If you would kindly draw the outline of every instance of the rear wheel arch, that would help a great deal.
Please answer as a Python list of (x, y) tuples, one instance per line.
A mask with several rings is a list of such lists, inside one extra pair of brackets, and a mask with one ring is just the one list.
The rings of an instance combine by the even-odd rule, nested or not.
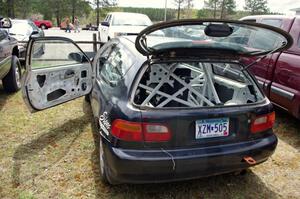
[(15, 46), (12, 51), (12, 55), (19, 57), (19, 51), (18, 46)]
[(10, 93), (18, 91), (21, 87), (21, 82), (20, 82), (22, 75), (22, 71), (20, 63), (18, 57), (15, 55), (13, 55), (12, 58), (11, 67), (8, 73), (2, 80), (4, 89), (6, 92), (10, 92)]

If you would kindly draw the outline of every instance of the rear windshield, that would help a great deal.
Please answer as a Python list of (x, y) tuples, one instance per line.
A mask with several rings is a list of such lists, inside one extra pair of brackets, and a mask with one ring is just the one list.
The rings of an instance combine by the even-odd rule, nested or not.
[(148, 67), (140, 79), (135, 92), (134, 103), (141, 106), (162, 108), (167, 107), (197, 107), (220, 106), (245, 105), (257, 102), (263, 99), (263, 95), (258, 88), (249, 74), (246, 72), (241, 71), (241, 65), (234, 63), (220, 63), (186, 62), (180, 62), (176, 63), (165, 63), (153, 64)]
[[(246, 54), (251, 55), (266, 53), (280, 47), (285, 43), (287, 43), (287, 39), (282, 35), (272, 30), (264, 28), (243, 24), (227, 23), (223, 26), (228, 31), (228, 35), (214, 36), (208, 32), (219, 31), (218, 29), (210, 29), (206, 27), (211, 27), (209, 22), (203, 22), (202, 24), (192, 25), (180, 25), (168, 27), (163, 27), (158, 30), (154, 30), (142, 37), (142, 46), (150, 52), (160, 51), (168, 49), (185, 48), (213, 49), (224, 50), (229, 50), (242, 55)], [(222, 25), (221, 23), (213, 24), (214, 25)], [(260, 39), (262, 38), (269, 38), (267, 39)]]

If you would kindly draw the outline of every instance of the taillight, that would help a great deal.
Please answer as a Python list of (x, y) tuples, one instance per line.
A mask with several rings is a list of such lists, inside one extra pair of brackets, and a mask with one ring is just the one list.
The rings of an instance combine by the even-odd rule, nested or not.
[(272, 128), (275, 122), (275, 112), (273, 112), (268, 114), (256, 117), (251, 123), (251, 131), (252, 133), (256, 133), (264, 131)]
[(146, 142), (153, 142), (166, 141), (170, 140), (171, 136), (171, 134), (169, 130), (166, 126), (159, 124), (143, 123), (143, 127), (144, 139)]
[(167, 126), (160, 124), (149, 123), (131, 122), (119, 119), (116, 119), (112, 124), (111, 133), (117, 138), (121, 140), (128, 141), (134, 141), (141, 142), (139, 141), (154, 142), (161, 142), (170, 140), (171, 136), (171, 132), (169, 130)]
[(142, 131), (142, 127), (141, 123), (131, 122), (123, 120), (117, 119), (118, 120), (114, 120), (111, 131), (114, 136), (122, 140), (129, 141), (143, 141)]

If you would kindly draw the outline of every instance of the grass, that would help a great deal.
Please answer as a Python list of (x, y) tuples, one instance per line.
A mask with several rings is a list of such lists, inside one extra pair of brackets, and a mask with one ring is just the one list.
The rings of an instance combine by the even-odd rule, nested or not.
[(277, 122), (275, 131), (280, 139), (276, 152), (267, 162), (253, 168), (245, 175), (237, 175), (229, 174), (189, 181), (165, 184), (108, 186), (101, 183), (99, 176), (98, 135), (94, 128), (90, 106), (81, 98), (45, 111), (30, 114), (22, 100), (21, 93), (7, 95), (0, 86), (0, 198), (18, 198), (22, 199), (43, 198), (114, 198), (118, 199), (125, 198), (234, 198), (300, 198), (300, 134), (299, 121), (277, 109)]

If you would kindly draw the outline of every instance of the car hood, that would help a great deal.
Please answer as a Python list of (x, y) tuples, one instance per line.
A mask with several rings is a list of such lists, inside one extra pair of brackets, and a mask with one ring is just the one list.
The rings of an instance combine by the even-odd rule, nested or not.
[(141, 32), (142, 30), (146, 28), (146, 26), (110, 26), (110, 32), (114, 33), (115, 32), (120, 33), (124, 33), (137, 34)]
[(27, 35), (13, 34), (9, 35), (14, 38), (18, 41), (28, 41), (29, 40), (29, 36)]
[[(158, 56), (176, 57), (177, 56), (202, 56), (210, 55), (219, 56), (223, 58), (227, 56), (253, 56), (264, 55), (270, 53), (282, 51), (288, 48), (292, 45), (293, 41), (292, 37), (284, 31), (275, 27), (262, 24), (250, 23), (231, 20), (181, 20), (159, 23), (148, 27), (139, 33), (135, 42), (135, 46), (140, 53), (147, 56), (151, 55)], [(156, 34), (159, 32), (163, 32), (163, 34)], [(193, 32), (193, 34), (188, 33)]]

